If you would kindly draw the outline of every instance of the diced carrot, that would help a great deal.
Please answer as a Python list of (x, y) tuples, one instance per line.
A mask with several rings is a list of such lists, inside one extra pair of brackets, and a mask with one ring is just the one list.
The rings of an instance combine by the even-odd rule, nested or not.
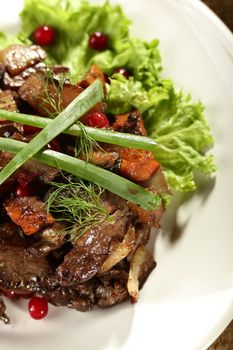
[(22, 197), (18, 198), (8, 199), (4, 204), (6, 210), (11, 219), (14, 223), (22, 228), (23, 232), (27, 235), (31, 235), (37, 232), (44, 227), (54, 223), (54, 219), (51, 214), (47, 213), (45, 206), (44, 208), (44, 203), (39, 200), (35, 197)]

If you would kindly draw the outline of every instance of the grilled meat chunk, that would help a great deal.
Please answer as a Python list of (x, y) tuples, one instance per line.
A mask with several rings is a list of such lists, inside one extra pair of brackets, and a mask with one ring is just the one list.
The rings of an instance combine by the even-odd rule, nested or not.
[(20, 97), (36, 110), (38, 114), (44, 116), (48, 116), (49, 114), (58, 112), (62, 110), (70, 104), (83, 90), (80, 86), (72, 84), (67, 82), (61, 87), (57, 86), (56, 82), (50, 81), (46, 81), (46, 76), (44, 74), (36, 73), (30, 76), (20, 88), (18, 92)]
[(61, 286), (58, 278), (54, 275), (51, 275), (42, 281), (41, 285), (41, 289), (43, 296), (45, 296), (48, 301), (57, 306), (66, 306), (81, 311), (90, 311), (95, 305), (95, 288), (96, 280), (92, 279), (84, 283), (73, 285), (70, 287), (65, 287)]
[(62, 246), (65, 242), (65, 231), (64, 231), (66, 226), (62, 223), (58, 222), (55, 222), (54, 224), (50, 226), (43, 229), (35, 235), (35, 239), (37, 239), (37, 240), (30, 248), (30, 252), (35, 256), (39, 256), (39, 257), (48, 255), (48, 253), (62, 247)]
[(5, 64), (7, 70), (12, 77), (19, 74), (26, 69), (34, 65), (39, 62), (43, 61), (46, 57), (46, 53), (40, 46), (34, 45), (29, 46), (17, 45), (11, 45), (6, 48), (0, 51), (0, 63)]
[(86, 88), (92, 84), (95, 80), (99, 79), (102, 81), (104, 89), (105, 87), (105, 78), (104, 74), (101, 69), (97, 66), (96, 65), (92, 65), (90, 69), (87, 73), (84, 78), (80, 83), (79, 81), (79, 85), (85, 89)]
[(128, 277), (127, 268), (121, 269), (119, 267), (111, 270), (105, 275), (99, 277), (98, 283), (96, 289), (96, 293), (97, 303), (98, 307), (103, 308), (110, 307), (116, 304), (120, 303), (129, 297), (127, 289), (127, 281)]
[(4, 88), (14, 89), (15, 90), (22, 86), (27, 78), (31, 75), (36, 73), (39, 72), (45, 72), (46, 68), (45, 64), (43, 62), (39, 62), (33, 66), (26, 69), (19, 74), (12, 76), (7, 72), (5, 72), (3, 76), (3, 80)]
[(68, 286), (74, 283), (82, 283), (93, 277), (100, 269), (109, 252), (109, 247), (112, 237), (123, 237), (127, 229), (128, 223), (127, 213), (119, 210), (112, 215), (112, 222), (104, 222), (95, 226), (86, 232), (77, 242), (72, 250), (66, 255), (63, 263), (57, 268), (57, 274), (63, 286)]
[(9, 199), (4, 202), (4, 206), (8, 214), (13, 222), (22, 228), (23, 232), (27, 235), (30, 235), (36, 233), (44, 227), (54, 223), (54, 220), (51, 214), (47, 213), (45, 206), (44, 208), (44, 203), (39, 200), (35, 197), (21, 197), (17, 198)]
[(36, 258), (27, 251), (30, 245), (29, 241), (22, 238), (22, 234), (17, 226), (12, 223), (6, 223), (0, 226), (0, 287), (7, 290), (15, 290), (23, 292), (34, 291), (38, 288), (38, 282), (43, 276), (47, 276), (51, 270), (49, 263), (45, 258)]
[(147, 134), (146, 129), (145, 129), (141, 114), (139, 111), (135, 111), (121, 115), (119, 115), (115, 116), (115, 120), (112, 126), (116, 131), (125, 133), (129, 133), (144, 136), (148, 135)]

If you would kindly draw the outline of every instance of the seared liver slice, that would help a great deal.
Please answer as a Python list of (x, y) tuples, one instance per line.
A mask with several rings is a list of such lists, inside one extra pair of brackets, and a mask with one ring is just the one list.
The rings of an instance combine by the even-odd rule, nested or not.
[(4, 88), (15, 89), (15, 90), (22, 86), (27, 78), (31, 75), (38, 72), (44, 72), (46, 69), (45, 65), (43, 62), (39, 62), (33, 66), (26, 69), (19, 74), (12, 76), (7, 72), (5, 72), (3, 76), (3, 80)]
[(47, 213), (44, 203), (39, 200), (35, 197), (23, 197), (19, 198), (8, 199), (4, 202), (4, 206), (8, 214), (13, 222), (17, 225), (21, 227), (23, 231), (26, 235), (30, 235), (36, 233), (44, 227), (54, 223), (54, 220), (51, 214)]
[(35, 289), (38, 279), (47, 276), (51, 270), (48, 261), (44, 258), (37, 259), (28, 252), (29, 242), (21, 237), (20, 230), (17, 226), (12, 223), (6, 223), (0, 226), (0, 286), (4, 289), (16, 289), (20, 292), (24, 292)]
[[(45, 116), (62, 110), (70, 104), (83, 90), (80, 86), (69, 83), (65, 83), (62, 88), (62, 91), (59, 91), (59, 87), (55, 83), (46, 82), (46, 78), (44, 74), (39, 73), (35, 73), (30, 76), (20, 88), (18, 92), (20, 97), (36, 110), (40, 115)], [(50, 99), (52, 102), (51, 104)]]
[(40, 46), (34, 45), (29, 46), (17, 45), (11, 45), (0, 52), (0, 63), (5, 64), (7, 71), (13, 76), (19, 74), (27, 68), (34, 65), (39, 62), (43, 61), (46, 57), (46, 53)]
[(82, 283), (93, 277), (100, 269), (109, 252), (110, 243), (113, 237), (123, 237), (127, 229), (128, 221), (127, 212), (117, 210), (112, 216), (113, 222), (104, 222), (95, 226), (86, 232), (77, 242), (74, 248), (66, 255), (63, 263), (57, 268), (57, 274), (63, 286), (68, 286), (74, 283)]

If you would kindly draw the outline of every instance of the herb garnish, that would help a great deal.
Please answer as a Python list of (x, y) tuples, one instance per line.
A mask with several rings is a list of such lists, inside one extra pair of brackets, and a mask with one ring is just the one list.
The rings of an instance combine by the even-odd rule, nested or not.
[(56, 182), (51, 182), (52, 190), (47, 201), (47, 210), (55, 216), (57, 221), (63, 221), (67, 223), (68, 227), (66, 231), (70, 236), (70, 240), (74, 242), (83, 234), (92, 227), (104, 221), (112, 219), (101, 203), (101, 194), (105, 191), (99, 186), (89, 182), (83, 182), (82, 180), (65, 177), (66, 183)]

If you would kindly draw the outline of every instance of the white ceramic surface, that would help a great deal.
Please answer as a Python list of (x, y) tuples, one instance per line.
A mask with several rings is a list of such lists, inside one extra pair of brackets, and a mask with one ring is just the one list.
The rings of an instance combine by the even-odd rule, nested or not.
[[(141, 292), (141, 298), (137, 305), (124, 304), (108, 310), (98, 310), (83, 314), (72, 310), (51, 307), (49, 317), (41, 321), (31, 320), (25, 310), (26, 302), (15, 304), (8, 301), (8, 312), (12, 320), (12, 325), (8, 326), (0, 325), (0, 349), (9, 350), (17, 349), (50, 350), (61, 349), (132, 350), (152, 349), (163, 350), (195, 350), (206, 349), (221, 332), (233, 317), (233, 216), (232, 212), (233, 190), (233, 95), (232, 91), (233, 79), (233, 36), (214, 14), (209, 11), (199, 0), (119, 0), (127, 13), (134, 21), (133, 32), (146, 39), (159, 38), (161, 42), (160, 48), (163, 56), (164, 76), (172, 77), (178, 86), (191, 93), (195, 99), (201, 99), (206, 106), (206, 116), (212, 128), (216, 141), (213, 152), (216, 156), (218, 171), (215, 179), (208, 180), (201, 177), (198, 191), (191, 197), (177, 196), (164, 218), (163, 227), (156, 242), (155, 252), (158, 265)], [(14, 31), (21, 0), (0, 1), (0, 30)]]

